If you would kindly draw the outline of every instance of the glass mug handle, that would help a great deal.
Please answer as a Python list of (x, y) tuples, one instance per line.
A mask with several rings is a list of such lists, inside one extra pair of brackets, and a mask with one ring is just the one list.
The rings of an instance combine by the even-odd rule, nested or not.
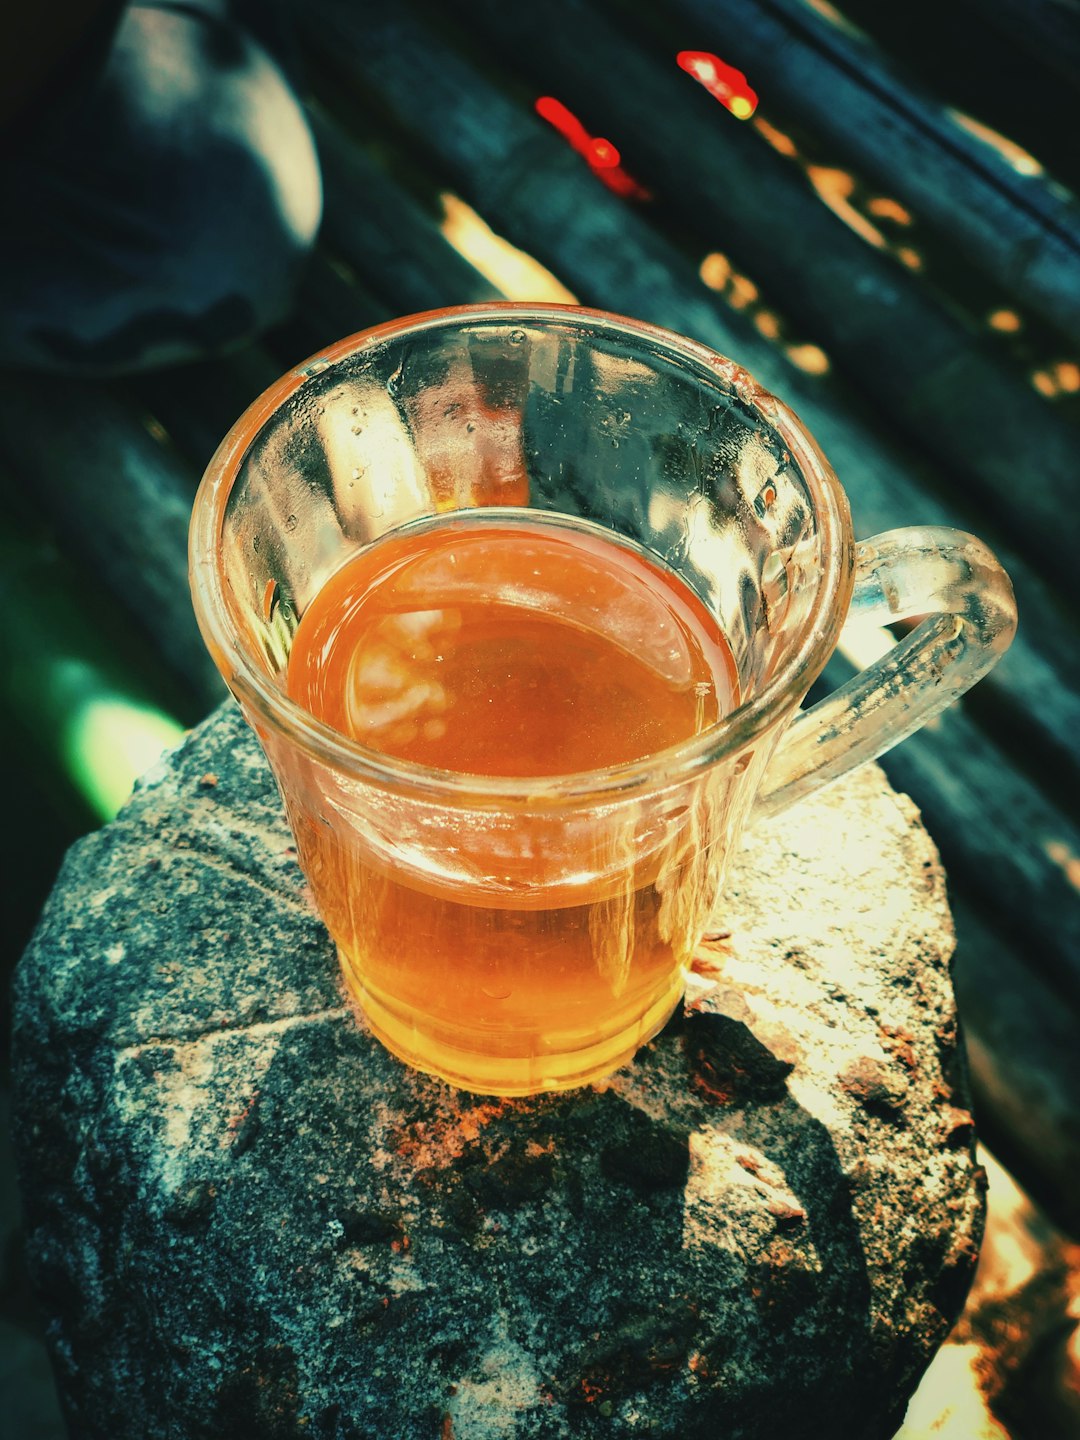
[(752, 819), (768, 818), (858, 765), (876, 758), (913, 733), (971, 687), (996, 664), (1009, 645), (1016, 628), (1016, 607), (1010, 580), (989, 549), (971, 534), (944, 527), (914, 527), (887, 531), (857, 544), (855, 579), (848, 621), (885, 625), (919, 616), (926, 617), (883, 657), (793, 720), (767, 768)]

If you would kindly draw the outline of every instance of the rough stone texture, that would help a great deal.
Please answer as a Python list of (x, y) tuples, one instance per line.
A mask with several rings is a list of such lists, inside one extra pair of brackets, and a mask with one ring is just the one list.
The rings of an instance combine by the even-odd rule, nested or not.
[(254, 740), (227, 706), (146, 780), (117, 822), (73, 848), (18, 975), (16, 1128), (33, 1269), (47, 1313), (59, 1384), (77, 1436), (353, 1440), (626, 1440), (643, 1435), (689, 1440), (891, 1435), (920, 1374), (964, 1301), (984, 1208), (946, 963), (953, 942), (941, 868), (912, 807), (870, 767), (748, 838), (718, 924), (731, 934), (704, 945), (691, 1000), (658, 1040), (604, 1087), (509, 1103), (465, 1095), (403, 1068), (371, 1039), (342, 996), (330, 942), (310, 910), (276, 795)]

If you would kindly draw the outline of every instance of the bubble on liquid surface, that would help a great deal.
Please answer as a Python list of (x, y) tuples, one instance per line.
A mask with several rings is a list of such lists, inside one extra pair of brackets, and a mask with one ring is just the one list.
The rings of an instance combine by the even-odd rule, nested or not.
[(510, 332), (508, 338), (510, 344), (515, 345), (523, 344), (526, 340), (526, 334), (524, 330), (516, 329)]

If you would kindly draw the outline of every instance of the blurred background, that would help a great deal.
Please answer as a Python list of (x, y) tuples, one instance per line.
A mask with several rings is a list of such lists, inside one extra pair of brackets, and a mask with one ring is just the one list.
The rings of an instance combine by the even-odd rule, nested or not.
[[(990, 542), (1013, 577), (1022, 619), (1013, 651), (969, 699), (884, 761), (894, 784), (914, 796), (945, 859), (959, 939), (954, 972), (991, 1184), (991, 1229), (967, 1313), (912, 1404), (903, 1439), (1080, 1436), (1080, 1059), (1080, 637), (1075, 580), (1080, 550), (1079, 0), (837, 0), (557, 0), (514, 6), (483, 0), (386, 6), (325, 0), (295, 8), (194, 1), (187, 5), (60, 5), (48, 64), (19, 66), (42, 43), (30, 20), (8, 52), (1, 160), (25, 211), (11, 229), (0, 297), (25, 324), (0, 326), (0, 600), (0, 722), (10, 809), (2, 834), (3, 1133), (7, 1133), (11, 974), (71, 842), (114, 816), (138, 775), (224, 696), (191, 618), (185, 575), (186, 518), (200, 473), (233, 419), (277, 375), (330, 341), (397, 314), (497, 297), (586, 303), (668, 325), (736, 358), (794, 407), (819, 440), (849, 493), (858, 536), (914, 522), (959, 524)], [(20, 1437), (62, 1436), (21, 1253), (12, 1163), (0, 1161), (0, 1405)], [(95, 129), (99, 79), (135, 65), (158, 150), (126, 158), (115, 113)], [(112, 193), (158, 217), (120, 245), (94, 201)], [(890, 636), (845, 644), (824, 680), (831, 687)], [(191, 105), (200, 108), (215, 174), (205, 181)], [(110, 346), (112, 323), (134, 341), (127, 351)], [(297, 101), (319, 153), (315, 169)]]

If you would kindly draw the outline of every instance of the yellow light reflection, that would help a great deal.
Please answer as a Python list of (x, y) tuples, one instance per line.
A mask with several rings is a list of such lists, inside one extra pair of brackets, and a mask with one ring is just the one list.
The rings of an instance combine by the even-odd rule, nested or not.
[(754, 120), (754, 126), (766, 141), (778, 152), (790, 158), (795, 158), (799, 153), (794, 141), (786, 134), (769, 123), (759, 113)]
[(754, 318), (754, 323), (761, 334), (769, 339), (777, 339), (780, 334), (780, 323), (778, 317), (770, 311), (762, 310)]
[(758, 288), (750, 278), (734, 271), (730, 279), (728, 299), (734, 309), (743, 309), (758, 298)]
[(809, 374), (820, 375), (826, 374), (831, 368), (831, 363), (827, 354), (819, 346), (808, 343), (788, 345), (785, 350), (788, 359), (798, 368)]
[(472, 207), (451, 191), (440, 194), (444, 215), (440, 228), (447, 241), (508, 299), (524, 302), (537, 301), (578, 304), (577, 297), (537, 260), (493, 231)]
[(1061, 390), (1071, 394), (1080, 391), (1080, 365), (1073, 361), (1060, 361), (1055, 364), (1053, 373)]
[(1063, 841), (1050, 841), (1045, 844), (1044, 850), (1050, 861), (1061, 869), (1070, 885), (1080, 891), (1080, 857)]
[(827, 0), (804, 0), (807, 5), (839, 29), (853, 36), (861, 37), (864, 33), (833, 5)]
[(990, 127), (957, 110), (947, 110), (949, 117), (968, 132), (994, 149), (1017, 173), (1027, 176), (1043, 175), (1044, 169), (1040, 162), (1022, 147)]
[(1003, 333), (1016, 333), (1022, 328), (1023, 322), (1021, 317), (1016, 311), (1009, 309), (998, 309), (990, 314), (987, 318), (987, 323), (991, 328)]
[(1059, 393), (1059, 387), (1054, 377), (1047, 370), (1037, 370), (1032, 373), (1031, 382), (1038, 392), (1048, 398), (1052, 398)]
[(732, 267), (726, 256), (718, 252), (710, 252), (702, 261), (699, 270), (700, 277), (705, 284), (711, 288), (719, 291), (723, 290), (731, 277)]
[(932, 1436), (937, 1440), (1009, 1440), (1009, 1433), (992, 1415), (980, 1384), (980, 1368), (984, 1358), (978, 1343), (943, 1345), (926, 1372), (908, 1408), (904, 1424), (894, 1440), (926, 1440)]
[(921, 271), (924, 266), (924, 259), (921, 253), (913, 248), (913, 247), (898, 247), (895, 253), (898, 259), (908, 268), (914, 271)]
[(880, 196), (870, 200), (867, 208), (874, 215), (879, 218), (891, 220), (900, 225), (909, 226), (913, 223), (913, 215), (900, 202), (890, 197)]
[(849, 200), (855, 189), (855, 179), (850, 173), (840, 169), (812, 165), (807, 167), (806, 174), (822, 201), (856, 233), (877, 248), (884, 248), (886, 244), (884, 235)]

